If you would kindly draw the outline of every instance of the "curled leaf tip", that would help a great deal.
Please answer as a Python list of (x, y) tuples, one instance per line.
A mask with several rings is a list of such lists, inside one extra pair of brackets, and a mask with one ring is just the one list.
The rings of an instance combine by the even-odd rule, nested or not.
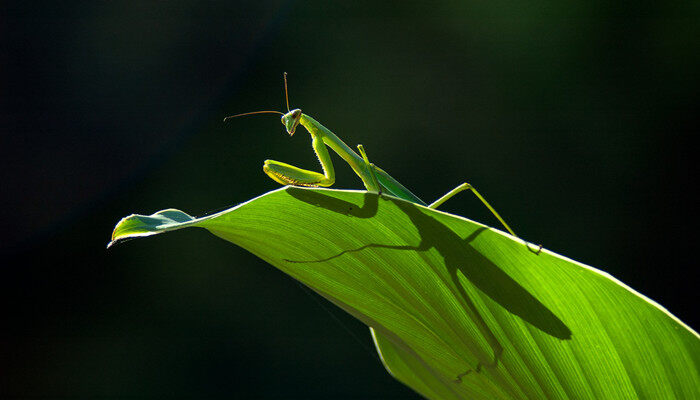
[(129, 238), (149, 236), (183, 227), (195, 220), (195, 218), (184, 212), (173, 208), (159, 211), (151, 215), (147, 215), (133, 214), (121, 219), (116, 225), (111, 236), (111, 240), (107, 245), (108, 249), (118, 242)]

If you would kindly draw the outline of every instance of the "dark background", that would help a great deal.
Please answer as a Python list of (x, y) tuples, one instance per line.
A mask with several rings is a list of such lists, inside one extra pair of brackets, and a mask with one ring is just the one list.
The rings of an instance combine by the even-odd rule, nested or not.
[[(105, 250), (113, 226), (122, 216), (174, 207), (198, 215), (230, 206), (279, 187), (260, 170), (266, 157), (319, 169), (303, 130), (290, 139), (274, 115), (221, 123), (227, 114), (284, 107), (281, 72), (289, 72), (291, 106), (302, 108), (352, 145), (363, 142), (371, 159), (429, 202), (466, 179), (480, 189), (521, 236), (574, 259), (605, 270), (661, 304), (690, 325), (697, 326), (695, 279), (696, 205), (691, 139), (698, 131), (697, 115), (700, 84), (699, 2), (538, 1), (534, 2), (401, 2), (379, 5), (374, 2), (87, 2), (3, 3), (0, 7), (0, 155), (1, 159), (0, 397), (42, 397), (411, 398), (415, 394), (389, 377), (375, 356), (366, 327), (335, 309), (343, 328), (293, 280), (239, 248), (196, 228), (134, 241)], [(498, 224), (471, 195), (463, 195), (446, 204), (443, 209), (493, 225)], [(338, 188), (362, 188), (359, 179), (337, 158)]]

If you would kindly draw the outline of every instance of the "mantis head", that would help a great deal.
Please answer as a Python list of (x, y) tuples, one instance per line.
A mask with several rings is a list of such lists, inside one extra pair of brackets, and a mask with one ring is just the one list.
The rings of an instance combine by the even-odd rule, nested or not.
[(285, 114), (281, 117), (281, 121), (284, 126), (291, 137), (295, 132), (296, 127), (299, 125), (301, 118), (303, 112), (299, 109), (294, 109)]

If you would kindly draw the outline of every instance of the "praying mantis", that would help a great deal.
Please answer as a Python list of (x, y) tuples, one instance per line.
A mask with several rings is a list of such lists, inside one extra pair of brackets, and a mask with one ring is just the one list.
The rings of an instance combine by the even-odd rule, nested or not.
[(353, 170), (360, 178), (368, 191), (380, 194), (386, 192), (398, 198), (435, 209), (454, 196), (462, 191), (469, 190), (480, 200), (501, 223), (511, 235), (518, 237), (500, 215), (472, 185), (466, 182), (461, 184), (432, 203), (427, 204), (382, 169), (370, 162), (362, 145), (358, 145), (359, 155), (331, 131), (313, 118), (305, 114), (299, 108), (290, 110), (287, 86), (287, 73), (283, 73), (287, 113), (276, 111), (257, 111), (233, 115), (225, 118), (224, 122), (233, 118), (250, 115), (269, 113), (282, 115), (281, 121), (289, 135), (293, 136), (298, 126), (302, 126), (310, 133), (312, 140), (312, 147), (320, 162), (323, 173), (302, 169), (289, 164), (273, 160), (264, 160), (263, 171), (273, 180), (283, 185), (287, 185), (311, 187), (331, 187), (335, 182), (335, 171), (327, 146), (340, 156)]

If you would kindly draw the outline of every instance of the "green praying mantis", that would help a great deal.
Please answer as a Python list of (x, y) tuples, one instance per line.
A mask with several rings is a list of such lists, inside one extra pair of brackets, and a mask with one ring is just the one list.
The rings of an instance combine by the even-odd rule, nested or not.
[(285, 97), (288, 112), (284, 113), (277, 111), (258, 111), (239, 114), (226, 117), (224, 121), (243, 116), (269, 113), (282, 115), (281, 121), (289, 135), (293, 135), (300, 124), (310, 133), (312, 140), (312, 147), (320, 162), (323, 173), (302, 169), (289, 164), (273, 160), (264, 160), (263, 171), (276, 182), (285, 185), (312, 187), (331, 187), (335, 181), (335, 170), (327, 148), (328, 146), (345, 161), (360, 178), (368, 191), (380, 194), (386, 192), (398, 198), (435, 209), (454, 196), (462, 191), (469, 190), (480, 200), (501, 223), (511, 235), (518, 237), (500, 215), (472, 185), (466, 182), (461, 184), (432, 203), (427, 204), (382, 169), (370, 162), (362, 145), (358, 145), (359, 155), (337, 136), (327, 128), (313, 118), (302, 113), (301, 109), (290, 110), (287, 86), (287, 75), (285, 71), (284, 76)]

